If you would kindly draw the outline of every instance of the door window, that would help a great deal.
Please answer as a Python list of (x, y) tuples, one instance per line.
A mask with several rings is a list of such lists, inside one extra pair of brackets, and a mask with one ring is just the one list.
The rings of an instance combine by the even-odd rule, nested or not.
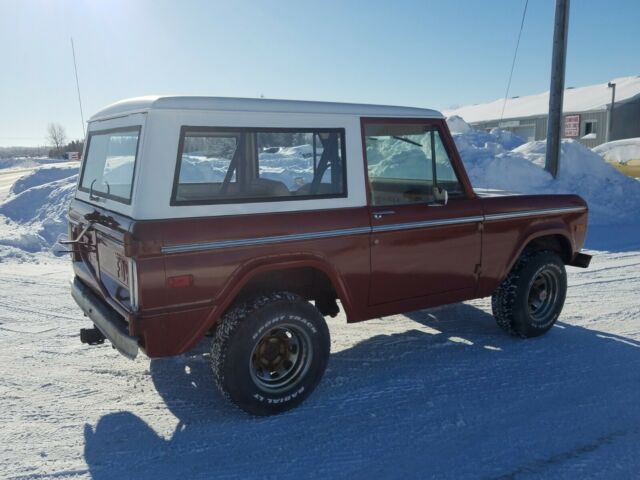
[(429, 203), (435, 200), (434, 187), (444, 188), (451, 199), (464, 194), (439, 131), (435, 126), (422, 124), (372, 123), (365, 125), (365, 139), (369, 181), (373, 206), (420, 203)]

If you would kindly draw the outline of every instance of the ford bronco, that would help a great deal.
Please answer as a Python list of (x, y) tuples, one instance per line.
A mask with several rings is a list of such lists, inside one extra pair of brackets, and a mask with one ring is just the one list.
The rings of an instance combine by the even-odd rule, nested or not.
[(246, 412), (265, 416), (299, 405), (318, 385), (329, 359), (330, 339), (324, 316), (336, 316), (342, 307), (348, 323), (492, 295), (492, 308), (499, 328), (519, 337), (534, 337), (549, 331), (561, 312), (567, 289), (566, 265), (587, 267), (591, 257), (580, 252), (586, 235), (587, 204), (576, 195), (479, 195), (473, 190), (442, 114), (428, 109), (314, 102), (196, 97), (144, 97), (122, 101), (106, 107), (90, 119), (76, 194), (69, 211), (69, 245), (73, 261), (72, 296), (94, 326), (81, 331), (81, 341), (95, 345), (107, 339), (121, 354), (133, 359), (141, 349), (149, 357), (175, 356), (190, 350), (208, 335), (212, 336), (211, 362), (216, 383), (225, 396)]

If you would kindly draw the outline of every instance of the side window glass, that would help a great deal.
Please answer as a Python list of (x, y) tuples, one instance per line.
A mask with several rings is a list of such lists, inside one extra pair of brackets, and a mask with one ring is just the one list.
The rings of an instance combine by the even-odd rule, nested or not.
[(288, 194), (301, 196), (312, 195), (340, 194), (344, 191), (343, 166), (341, 137), (338, 133), (328, 132), (256, 132), (258, 151), (258, 178), (281, 183), (287, 188)]
[(184, 127), (181, 134), (180, 147), (172, 203), (178, 204), (233, 203), (247, 201), (289, 200), (314, 198), (345, 197), (347, 193), (345, 176), (346, 172), (344, 153), (344, 129), (300, 129)]
[[(201, 134), (187, 134), (184, 138), (181, 160), (179, 180), (179, 184), (222, 183), (228, 171), (234, 156), (238, 148), (238, 137), (231, 135), (224, 136), (220, 135), (205, 136)], [(230, 178), (231, 183), (236, 183), (236, 175), (234, 170)]]
[(443, 187), (451, 194), (463, 193), (439, 133), (435, 126), (420, 124), (384, 124), (372, 123), (365, 125), (365, 141), (369, 178), (373, 205), (393, 205), (417, 203), (428, 203), (434, 201), (434, 186)]

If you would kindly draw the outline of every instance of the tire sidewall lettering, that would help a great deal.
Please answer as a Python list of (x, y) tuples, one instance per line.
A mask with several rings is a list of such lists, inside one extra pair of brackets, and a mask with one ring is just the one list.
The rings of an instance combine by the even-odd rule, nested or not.
[(308, 320), (300, 316), (296, 315), (286, 314), (288, 315), (279, 315), (274, 317), (259, 325), (258, 329), (256, 331), (252, 336), (252, 339), (254, 342), (263, 335), (265, 331), (272, 327), (281, 322), (287, 321), (291, 321), (299, 323), (305, 326), (312, 334), (317, 334), (317, 328)]
[(282, 397), (267, 397), (262, 393), (255, 392), (252, 396), (254, 399), (260, 402), (270, 404), (280, 404), (288, 402), (296, 399), (296, 398), (304, 393), (305, 389), (304, 385), (301, 386), (295, 391), (287, 394)]

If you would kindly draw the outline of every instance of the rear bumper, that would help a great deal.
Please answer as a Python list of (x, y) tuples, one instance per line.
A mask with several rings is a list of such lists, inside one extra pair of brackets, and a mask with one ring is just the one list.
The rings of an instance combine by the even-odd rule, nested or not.
[(85, 314), (121, 354), (128, 358), (133, 359), (137, 356), (139, 348), (138, 338), (129, 335), (127, 323), (112, 309), (94, 293), (79, 279), (76, 276), (71, 283), (71, 290), (72, 296), (76, 302)]
[(577, 253), (569, 264), (569, 265), (582, 268), (587, 268), (590, 264), (590, 262), (592, 258), (592, 256), (587, 254), (581, 253)]

